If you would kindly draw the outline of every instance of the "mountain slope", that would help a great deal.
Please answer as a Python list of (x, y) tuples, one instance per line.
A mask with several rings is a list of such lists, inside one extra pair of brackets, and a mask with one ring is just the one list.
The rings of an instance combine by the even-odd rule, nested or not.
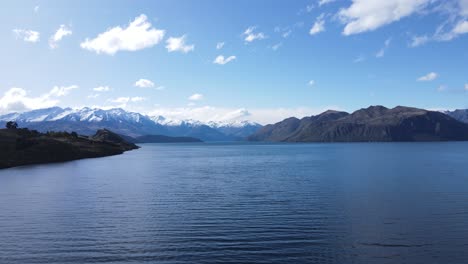
[(182, 137), (190, 137), (199, 138), (205, 141), (216, 141), (237, 140), (246, 136), (254, 132), (260, 125), (248, 122), (231, 125), (224, 123), (211, 122), (206, 124), (199, 121), (189, 120), (171, 120), (160, 116), (152, 117), (133, 112), (129, 112), (119, 108), (107, 110), (92, 108), (73, 109), (69, 108), (52, 107), (44, 109), (35, 110), (23, 113), (13, 113), (0, 116), (0, 121), (6, 122), (11, 121), (16, 121), (22, 127), (26, 127), (43, 132), (60, 130), (69, 132), (74, 131), (80, 134), (89, 135), (100, 129), (107, 128), (119, 134), (134, 137), (149, 135), (160, 135)]
[(459, 121), (466, 123), (468, 123), (468, 109), (458, 109), (453, 111), (449, 111), (443, 112), (446, 114)]
[(316, 116), (308, 117), (301, 119), (289, 118), (273, 125), (267, 125), (248, 138), (252, 141), (274, 141), (297, 142), (355, 142), (378, 141), (437, 141), (460, 140), (468, 140), (468, 125), (460, 122), (442, 113), (429, 111), (421, 109), (400, 106), (392, 109), (388, 109), (382, 106), (372, 106), (365, 109), (361, 109), (350, 114), (344, 112), (328, 111)]

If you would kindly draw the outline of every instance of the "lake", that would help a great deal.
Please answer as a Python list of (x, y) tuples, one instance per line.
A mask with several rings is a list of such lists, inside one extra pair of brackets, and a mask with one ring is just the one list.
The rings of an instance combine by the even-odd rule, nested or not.
[(143, 148), (117, 156), (53, 164), (29, 166), (0, 170), (0, 263), (327, 263), (468, 263), (468, 143), (452, 142), (448, 143), (364, 143), (332, 144), (259, 144), (237, 143), (175, 144), (142, 144)]

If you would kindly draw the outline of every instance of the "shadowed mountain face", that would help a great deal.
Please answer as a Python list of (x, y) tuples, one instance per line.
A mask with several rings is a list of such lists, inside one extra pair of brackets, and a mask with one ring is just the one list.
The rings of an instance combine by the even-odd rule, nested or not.
[(379, 141), (437, 141), (468, 140), (468, 124), (464, 124), (445, 114), (421, 109), (400, 106), (390, 109), (380, 106), (372, 106), (365, 109), (361, 109), (351, 114), (335, 111), (328, 111), (316, 116), (306, 117), (300, 120), (295, 118), (289, 118), (275, 124), (265, 126), (248, 138), (252, 141), (272, 141), (295, 142), (356, 142)]
[(126, 151), (138, 148), (135, 144), (127, 142), (118, 135), (108, 130), (104, 129), (98, 131), (92, 136), (88, 137), (80, 136), (63, 132), (52, 132), (45, 134), (36, 131), (25, 129), (0, 129), (0, 168), (5, 168), (24, 165), (67, 161), (79, 159), (101, 157), (120, 154)]

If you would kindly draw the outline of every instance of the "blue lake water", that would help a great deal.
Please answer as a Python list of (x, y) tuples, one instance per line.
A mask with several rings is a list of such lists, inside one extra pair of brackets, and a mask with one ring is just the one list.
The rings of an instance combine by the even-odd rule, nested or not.
[(117, 156), (54, 164), (20, 167), (0, 171), (0, 263), (279, 263), (468, 263), (468, 143), (447, 143), (256, 144), (143, 144), (143, 148)]

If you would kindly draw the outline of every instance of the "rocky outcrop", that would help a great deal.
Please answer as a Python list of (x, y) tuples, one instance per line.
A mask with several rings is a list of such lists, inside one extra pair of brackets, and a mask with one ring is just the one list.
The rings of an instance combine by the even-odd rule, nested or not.
[(116, 134), (108, 130), (100, 130), (94, 135), (90, 137), (80, 136), (75, 133), (57, 132), (40, 133), (34, 130), (22, 129), (0, 129), (0, 168), (4, 168), (32, 164), (60, 162), (88, 158), (102, 157), (107, 156), (121, 154), (126, 151), (138, 148), (135, 144), (126, 141)]

